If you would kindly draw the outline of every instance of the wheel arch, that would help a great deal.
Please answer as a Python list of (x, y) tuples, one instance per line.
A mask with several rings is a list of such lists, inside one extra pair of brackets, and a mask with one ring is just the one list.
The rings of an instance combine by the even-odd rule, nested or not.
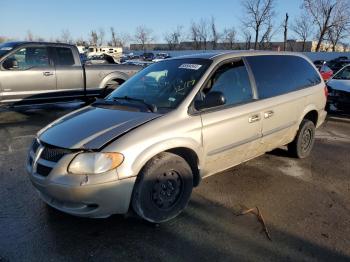
[(169, 152), (178, 155), (184, 159), (188, 163), (192, 170), (193, 174), (193, 185), (196, 186), (200, 183), (201, 177), (200, 171), (201, 161), (201, 157), (202, 153), (200, 149), (200, 145), (191, 139), (181, 139), (183, 140), (164, 141), (149, 148), (140, 153), (138, 157), (135, 160), (132, 166), (132, 170), (134, 170), (135, 174), (139, 175), (145, 165), (153, 158), (161, 153), (165, 152)]
[(302, 113), (298, 123), (299, 127), (302, 121), (302, 120), (307, 119), (313, 122), (315, 126), (316, 127), (318, 123), (319, 115), (318, 116), (318, 111), (315, 105), (310, 105), (304, 109), (303, 113)]
[(120, 72), (112, 72), (104, 77), (100, 83), (100, 89), (104, 89), (109, 81), (114, 80), (119, 81), (117, 82), (122, 83), (124, 82), (129, 78), (127, 74)]

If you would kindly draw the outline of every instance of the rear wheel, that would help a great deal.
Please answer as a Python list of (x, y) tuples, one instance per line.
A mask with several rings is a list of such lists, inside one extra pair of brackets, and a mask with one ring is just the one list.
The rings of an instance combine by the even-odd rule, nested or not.
[(314, 144), (315, 128), (315, 126), (313, 122), (309, 120), (305, 119), (301, 122), (299, 129), (295, 138), (289, 145), (288, 143), (288, 150), (294, 157), (301, 158), (305, 158), (309, 156)]
[(187, 162), (181, 157), (171, 153), (165, 152), (158, 155), (148, 162), (139, 175), (136, 182), (133, 196), (132, 205), (135, 212), (141, 217), (149, 222), (158, 223), (167, 221), (177, 216), (186, 206), (190, 198), (193, 186), (193, 178), (191, 169)]
[(103, 97), (107, 96), (109, 94), (118, 88), (122, 83), (122, 81), (121, 80), (117, 80), (111, 79), (113, 80), (109, 80), (105, 86), (104, 90), (102, 94)]

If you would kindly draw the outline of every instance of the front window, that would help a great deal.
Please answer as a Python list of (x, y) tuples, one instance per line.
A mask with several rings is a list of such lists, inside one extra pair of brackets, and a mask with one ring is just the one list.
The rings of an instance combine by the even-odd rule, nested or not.
[(168, 60), (153, 64), (144, 69), (137, 74), (122, 85), (108, 96), (106, 100), (114, 100), (132, 98), (137, 99), (155, 107), (158, 111), (174, 109), (182, 102), (195, 85), (200, 79), (211, 63), (212, 60), (196, 58), (189, 58), (187, 59), (182, 59)]
[(49, 65), (49, 59), (47, 49), (46, 47), (42, 47), (38, 46), (40, 47), (28, 47), (22, 48), (17, 51), (6, 59), (3, 64), (3, 67), (8, 70), (26, 70), (35, 67), (48, 67)]
[(350, 80), (350, 66), (346, 66), (348, 67), (345, 67), (338, 72), (333, 78), (334, 79), (349, 80)]

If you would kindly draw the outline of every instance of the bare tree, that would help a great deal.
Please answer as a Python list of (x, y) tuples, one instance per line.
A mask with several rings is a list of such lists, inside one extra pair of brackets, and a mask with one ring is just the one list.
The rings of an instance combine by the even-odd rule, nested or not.
[(259, 35), (264, 26), (269, 28), (265, 31), (266, 33), (271, 25), (271, 20), (274, 14), (274, 10), (273, 6), (274, 4), (274, 0), (243, 0), (242, 3), (246, 13), (246, 17), (244, 19), (243, 24), (244, 26), (253, 30), (255, 34), (254, 49), (258, 49)]
[(332, 51), (334, 52), (336, 51), (336, 47), (341, 40), (346, 39), (349, 35), (349, 31), (346, 25), (342, 24), (335, 24), (328, 32), (328, 39), (332, 45)]
[(154, 32), (150, 29), (144, 26), (138, 26), (136, 29), (134, 36), (135, 41), (141, 45), (142, 50), (146, 51), (146, 45), (150, 43), (150, 42), (154, 40), (153, 33)]
[(67, 43), (71, 43), (73, 42), (71, 36), (70, 31), (68, 29), (64, 29), (63, 31), (62, 29), (60, 40), (60, 42)]
[(284, 24), (284, 38), (283, 51), (286, 51), (287, 38), (288, 30), (288, 21), (289, 17), (287, 12), (285, 17)]
[(234, 41), (235, 43), (236, 32), (234, 27), (230, 27), (232, 28), (225, 28), (223, 34), (223, 43), (225, 43), (228, 47), (225, 48), (233, 49)]
[(302, 40), (302, 52), (306, 51), (305, 50), (305, 44), (307, 40), (311, 36), (312, 32), (312, 26), (313, 26), (312, 22), (309, 18), (307, 14), (304, 13), (299, 16), (301, 17), (297, 17), (291, 27), (292, 31)]
[(270, 49), (271, 47), (271, 40), (273, 36), (277, 31), (278, 29), (274, 31), (273, 30), (272, 20), (270, 18), (269, 21), (268, 20), (267, 25), (264, 32), (263, 33), (261, 39), (259, 43), (259, 47), (263, 49)]
[(164, 39), (167, 42), (169, 50), (172, 50), (179, 46), (181, 40), (180, 39), (182, 35), (182, 31), (183, 27), (179, 25), (177, 28), (172, 31), (165, 34)]
[(29, 30), (28, 29), (25, 39), (27, 41), (34, 41), (34, 37), (31, 31)]
[(200, 36), (199, 27), (196, 23), (192, 21), (191, 23), (190, 30), (190, 38), (192, 41), (196, 50), (199, 49), (200, 49)]
[[(210, 23), (211, 32), (212, 46), (214, 50), (217, 49), (217, 44), (220, 38), (220, 34), (219, 34), (217, 29), (216, 27), (215, 20), (215, 19), (212, 15)], [(232, 50), (232, 47), (231, 48)]]
[(247, 31), (243, 31), (243, 35), (245, 43), (245, 49), (247, 50), (251, 49), (251, 36), (250, 32), (246, 30)]
[(83, 46), (88, 46), (88, 42), (86, 41), (82, 38), (78, 38), (75, 42), (76, 45)]
[[(338, 43), (342, 40), (346, 39), (350, 34), (350, 12), (349, 10), (350, 6), (349, 2), (345, 2), (347, 3), (340, 3), (341, 7), (340, 11), (339, 9), (338, 9), (334, 19), (333, 26), (328, 31), (328, 39), (329, 41), (332, 45), (332, 52), (336, 51), (336, 47)], [(343, 8), (347, 9), (345, 10), (347, 11), (343, 11)]]
[(98, 33), (97, 35), (96, 31), (92, 30), (90, 33), (90, 45), (97, 46), (99, 38)]
[(123, 47), (127, 47), (125, 46), (130, 42), (131, 38), (131, 36), (127, 33), (122, 33), (124, 32), (117, 34), (119, 35), (118, 40), (119, 46)]
[(105, 32), (103, 28), (99, 28), (98, 32), (99, 44), (101, 46), (103, 45), (104, 41)]
[(318, 40), (316, 48), (316, 51), (320, 51), (321, 45), (329, 33), (330, 30), (337, 24), (344, 24), (349, 23), (350, 15), (350, 9), (348, 0), (304, 0), (302, 7), (310, 14), (317, 28), (317, 34)]
[(207, 45), (209, 34), (209, 27), (208, 20), (202, 18), (199, 23), (198, 26), (198, 30), (201, 44), (202, 42), (203, 44), (203, 46), (205, 50), (207, 49)]
[(111, 37), (111, 45), (115, 47), (118, 45), (118, 41), (114, 27), (110, 27)]

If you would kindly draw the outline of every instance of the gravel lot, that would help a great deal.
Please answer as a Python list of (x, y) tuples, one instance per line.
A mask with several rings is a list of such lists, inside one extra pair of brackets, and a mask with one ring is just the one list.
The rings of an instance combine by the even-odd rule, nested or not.
[[(83, 219), (64, 214), (47, 207), (39, 198), (31, 185), (24, 168), (27, 149), (34, 134), (42, 127), (56, 118), (74, 109), (73, 105), (67, 105), (12, 112), (0, 111), (0, 261), (122, 261), (126, 260), (139, 261), (231, 261), (235, 260), (246, 261), (350, 261), (350, 120), (330, 118), (317, 132), (317, 139), (311, 157), (303, 160), (298, 160), (288, 157), (284, 149), (279, 149), (227, 171), (202, 181), (201, 185), (195, 189), (188, 207), (179, 217), (167, 223), (159, 225), (151, 225), (134, 217), (114, 216), (107, 219)], [(268, 240), (262, 229), (262, 225), (252, 213), (236, 217), (243, 205), (250, 208), (258, 206), (263, 215), (272, 240)]]

